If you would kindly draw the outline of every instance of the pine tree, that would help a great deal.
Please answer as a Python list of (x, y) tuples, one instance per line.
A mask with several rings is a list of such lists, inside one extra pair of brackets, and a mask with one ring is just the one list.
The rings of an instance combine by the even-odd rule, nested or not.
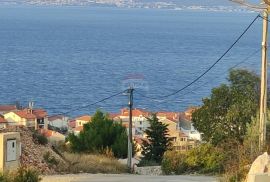
[(148, 139), (143, 142), (142, 150), (143, 148), (142, 154), (143, 156), (141, 160), (140, 165), (151, 165), (160, 164), (162, 160), (164, 153), (171, 148), (171, 143), (172, 139), (170, 138), (169, 137), (167, 125), (159, 121), (156, 114), (154, 114), (149, 118), (147, 118), (148, 122), (150, 123), (150, 127), (145, 131), (146, 136), (147, 134), (147, 138)]

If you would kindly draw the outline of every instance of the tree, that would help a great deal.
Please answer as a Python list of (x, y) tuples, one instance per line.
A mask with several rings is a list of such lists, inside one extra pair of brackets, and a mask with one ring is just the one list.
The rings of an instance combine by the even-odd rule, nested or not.
[(120, 158), (127, 158), (127, 142), (128, 140), (127, 135), (126, 128), (119, 123), (115, 122), (107, 117), (106, 114), (102, 113), (101, 111), (97, 111), (93, 117), (91, 122), (88, 123), (83, 126), (83, 129), (78, 136), (71, 134), (68, 138), (72, 150), (78, 152), (94, 152), (103, 153), (107, 151), (108, 149), (112, 151), (115, 157)]
[(254, 73), (246, 70), (231, 70), (228, 77), (229, 84), (223, 84), (219, 87), (213, 89), (210, 98), (203, 99), (203, 105), (197, 110), (193, 113), (192, 118), (193, 123), (195, 128), (199, 131), (203, 133), (203, 139), (210, 142), (215, 145), (229, 138), (234, 139), (242, 143), (247, 129), (247, 124), (252, 122), (252, 117), (255, 117), (259, 104), (259, 90), (260, 80), (258, 76)]
[(147, 134), (147, 138), (148, 139), (143, 142), (142, 150), (143, 148), (142, 154), (143, 156), (140, 163), (142, 165), (152, 163), (160, 164), (162, 160), (164, 153), (171, 147), (171, 143), (172, 139), (167, 136), (169, 136), (168, 131), (167, 125), (159, 121), (156, 114), (154, 114), (149, 118), (147, 118), (148, 122), (150, 123), (150, 127), (145, 131), (146, 136)]

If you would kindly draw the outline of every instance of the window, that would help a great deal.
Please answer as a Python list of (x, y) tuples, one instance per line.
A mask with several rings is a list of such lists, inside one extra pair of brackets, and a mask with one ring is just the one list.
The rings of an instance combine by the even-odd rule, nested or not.
[(186, 138), (182, 137), (181, 136), (180, 141), (186, 141)]

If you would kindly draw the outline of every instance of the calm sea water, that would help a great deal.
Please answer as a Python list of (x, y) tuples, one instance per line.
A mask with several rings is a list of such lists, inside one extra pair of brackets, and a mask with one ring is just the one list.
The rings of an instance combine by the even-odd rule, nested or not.
[[(61, 113), (77, 107), (83, 106), (123, 90), (129, 82), (135, 82), (140, 92), (152, 97), (168, 94), (184, 86), (200, 74), (214, 62), (232, 43), (243, 31), (256, 15), (255, 13), (202, 12), (162, 10), (75, 7), (53, 7), (1, 6), (0, 14), (0, 103), (11, 103), (18, 101), (25, 105), (30, 100), (34, 100), (36, 107), (47, 108), (50, 114)], [(197, 83), (177, 95), (170, 97), (166, 102), (146, 100), (135, 93), (134, 100), (134, 106), (155, 111), (160, 110), (182, 111), (188, 106), (201, 104), (201, 98), (209, 96), (212, 88), (226, 82), (227, 72), (229, 68), (242, 61), (250, 54), (260, 48), (261, 36), (261, 21), (260, 18), (229, 54), (213, 69)], [(127, 104), (127, 96), (122, 95), (105, 102), (69, 114), (73, 116), (80, 114), (92, 113), (98, 108), (112, 112), (116, 112)], [(260, 72), (260, 52), (238, 66)]]

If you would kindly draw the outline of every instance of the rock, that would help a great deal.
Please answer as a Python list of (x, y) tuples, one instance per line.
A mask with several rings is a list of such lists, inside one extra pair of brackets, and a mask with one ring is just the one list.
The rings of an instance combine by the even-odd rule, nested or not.
[(263, 175), (268, 173), (269, 175), (270, 171), (270, 157), (266, 151), (265, 153), (257, 157), (255, 161), (253, 162), (248, 174), (246, 182), (254, 182), (255, 180), (255, 176), (258, 175)]
[(146, 175), (154, 175), (154, 176), (158, 175), (162, 175), (162, 173), (161, 166), (157, 166), (141, 167), (136, 167), (135, 165), (134, 172), (135, 174)]

